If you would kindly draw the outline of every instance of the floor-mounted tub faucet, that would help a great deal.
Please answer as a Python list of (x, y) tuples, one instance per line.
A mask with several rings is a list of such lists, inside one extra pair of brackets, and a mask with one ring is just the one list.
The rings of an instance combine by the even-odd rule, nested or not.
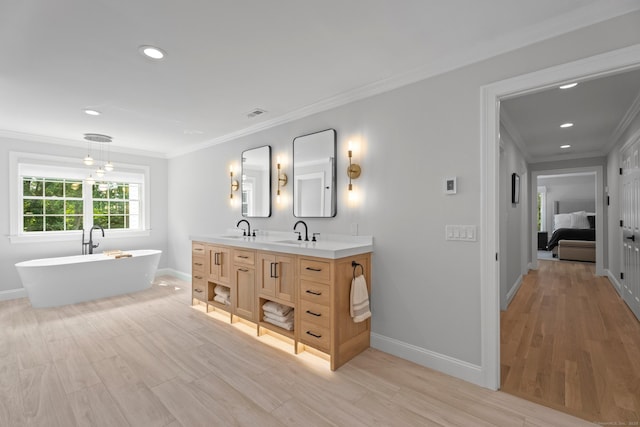
[[(300, 224), (304, 225), (305, 231), (305, 241), (309, 241), (308, 234), (308, 229), (307, 225), (304, 221), (300, 220), (296, 222), (293, 228), (295, 232), (297, 226)], [(298, 240), (302, 240), (301, 237), (301, 235), (298, 231)]]
[[(100, 243), (98, 243), (94, 245), (93, 242), (92, 234), (95, 229), (99, 229), (102, 233), (102, 237), (106, 236), (105, 235), (103, 227), (98, 225), (93, 225), (89, 232), (90, 236), (89, 241), (85, 243), (84, 240), (84, 228), (83, 231), (83, 250), (84, 250), (85, 246), (86, 245), (87, 245), (89, 254), (93, 254), (93, 249), (98, 247)], [(82, 251), (85, 253), (87, 252)]]
[[(247, 224), (247, 230), (244, 230), (243, 228), (243, 235), (246, 236), (251, 236), (251, 227), (249, 222), (245, 219), (238, 221), (236, 227), (239, 227), (242, 222), (243, 224), (243, 222)], [(255, 230), (254, 232), (254, 237), (255, 235)]]

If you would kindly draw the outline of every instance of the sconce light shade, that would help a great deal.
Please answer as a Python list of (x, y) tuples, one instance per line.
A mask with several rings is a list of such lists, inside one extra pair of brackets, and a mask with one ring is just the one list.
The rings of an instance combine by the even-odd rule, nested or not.
[(232, 202), (233, 198), (233, 192), (237, 191), (239, 188), (239, 184), (237, 180), (234, 180), (233, 176), (233, 166), (230, 166), (230, 199)]
[(281, 172), (281, 165), (278, 159), (277, 168), (277, 176), (278, 180), (277, 187), (277, 200), (275, 201), (279, 202), (280, 201), (281, 189), (283, 187), (288, 183), (288, 178), (286, 174)]
[(353, 191), (353, 187), (352, 180), (360, 177), (362, 171), (360, 166), (358, 164), (352, 163), (353, 152), (351, 148), (351, 142), (349, 142), (348, 159), (349, 157), (349, 165), (347, 169), (347, 174), (349, 178), (348, 191), (351, 192)]

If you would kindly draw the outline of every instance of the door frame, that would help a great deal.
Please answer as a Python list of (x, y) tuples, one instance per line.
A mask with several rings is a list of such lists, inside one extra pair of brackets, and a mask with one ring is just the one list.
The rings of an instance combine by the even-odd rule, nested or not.
[[(500, 273), (499, 254), (499, 224), (500, 218), (499, 199), (499, 112), (501, 100), (553, 87), (563, 83), (600, 77), (640, 67), (640, 44), (612, 51), (482, 86), (480, 92), (480, 102), (481, 132), (480, 136), (481, 168), (481, 229), (484, 233), (480, 248), (481, 270), (481, 349), (482, 386), (496, 390), (500, 387), (500, 313), (499, 288)], [(528, 242), (523, 242), (523, 247), (528, 249)]]

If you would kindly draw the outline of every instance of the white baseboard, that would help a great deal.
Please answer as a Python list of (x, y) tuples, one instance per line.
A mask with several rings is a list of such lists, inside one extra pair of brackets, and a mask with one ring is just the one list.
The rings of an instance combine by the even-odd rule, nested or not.
[(438, 353), (410, 344), (391, 338), (374, 333), (371, 333), (371, 347), (379, 350), (399, 357), (472, 383), (484, 387), (483, 373), (481, 366), (476, 365), (445, 355)]
[(523, 280), (523, 276), (521, 275), (520, 275), (507, 293), (506, 296), (506, 306), (508, 307), (514, 297), (519, 289), (521, 285)]
[(22, 298), (26, 298), (28, 295), (25, 288), (20, 288), (18, 289), (14, 289), (2, 291), (0, 291), (0, 301), (10, 300)]
[(614, 286), (615, 289), (620, 296), (622, 296), (622, 285), (619, 281), (617, 277), (608, 269), (605, 269), (605, 274), (606, 276)]
[(171, 268), (161, 268), (163, 269), (158, 269), (156, 273), (156, 277), (164, 275), (169, 275), (188, 282), (191, 282), (192, 278), (191, 274), (187, 274)]

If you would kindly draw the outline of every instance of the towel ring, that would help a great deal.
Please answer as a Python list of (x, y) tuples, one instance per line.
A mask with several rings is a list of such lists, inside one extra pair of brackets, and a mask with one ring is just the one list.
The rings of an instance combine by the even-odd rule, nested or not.
[(355, 261), (352, 261), (353, 273), (353, 278), (355, 281), (356, 277), (356, 272), (358, 267), (360, 267), (363, 277), (364, 275), (364, 269), (363, 265), (360, 264)]

